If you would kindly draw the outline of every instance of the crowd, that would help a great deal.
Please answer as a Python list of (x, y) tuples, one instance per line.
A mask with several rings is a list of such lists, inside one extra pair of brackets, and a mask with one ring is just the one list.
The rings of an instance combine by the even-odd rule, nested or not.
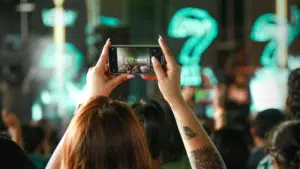
[(60, 168), (68, 169), (191, 169), (300, 169), (300, 163), (300, 104), (300, 69), (293, 70), (290, 74), (288, 85), (288, 95), (285, 112), (275, 109), (269, 109), (259, 112), (253, 117), (250, 112), (250, 99), (245, 99), (249, 95), (246, 84), (244, 79), (236, 78), (232, 84), (220, 84), (215, 87), (216, 95), (213, 103), (215, 110), (213, 119), (194, 113), (197, 104), (193, 98), (195, 90), (191, 88), (180, 88), (180, 68), (173, 57), (164, 40), (160, 37), (158, 41), (165, 55), (166, 65), (165, 70), (153, 56), (152, 61), (156, 76), (141, 75), (144, 80), (157, 80), (159, 89), (163, 97), (158, 99), (145, 98), (138, 102), (131, 105), (109, 98), (110, 93), (119, 85), (125, 81), (136, 77), (132, 75), (114, 75), (109, 72), (107, 63), (109, 47), (112, 43), (108, 40), (96, 65), (89, 69), (87, 76), (88, 99), (78, 107), (63, 136), (60, 140), (54, 128), (44, 119), (26, 126), (22, 125), (17, 116), (3, 108), (2, 113), (2, 120), (4, 125), (0, 137), (0, 158), (3, 168), (43, 169), (41, 168), (54, 169)]

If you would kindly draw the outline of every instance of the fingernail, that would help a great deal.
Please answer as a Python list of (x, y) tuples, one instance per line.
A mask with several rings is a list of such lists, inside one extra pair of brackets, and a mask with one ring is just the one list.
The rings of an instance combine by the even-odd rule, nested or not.
[(158, 62), (156, 58), (154, 56), (151, 58), (152, 64), (154, 64)]
[(163, 40), (162, 36), (160, 35), (159, 34), (159, 39), (162, 40)]
[(110, 41), (110, 38), (108, 38), (106, 42), (107, 43), (111, 42)]
[(133, 75), (127, 75), (127, 79), (132, 79), (136, 77)]

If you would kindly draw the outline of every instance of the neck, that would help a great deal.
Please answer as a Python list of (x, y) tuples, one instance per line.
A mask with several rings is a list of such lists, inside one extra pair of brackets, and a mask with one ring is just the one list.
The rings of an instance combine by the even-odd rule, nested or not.
[(152, 168), (155, 169), (162, 169), (161, 166), (161, 160), (159, 159), (153, 159), (152, 162)]
[(255, 138), (254, 141), (257, 148), (264, 148), (265, 146), (265, 141), (264, 140), (259, 138)]

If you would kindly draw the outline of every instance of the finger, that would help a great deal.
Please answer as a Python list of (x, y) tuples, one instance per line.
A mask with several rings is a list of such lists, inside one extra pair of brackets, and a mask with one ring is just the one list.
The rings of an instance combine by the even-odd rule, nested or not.
[(94, 70), (94, 67), (90, 67), (87, 74), (86, 79), (87, 82), (89, 78), (92, 74)]
[(172, 66), (176, 64), (176, 62), (173, 56), (172, 55), (171, 51), (170, 50), (165, 42), (161, 36), (159, 38), (159, 44), (162, 49), (163, 53), (164, 53), (166, 62), (171, 65), (172, 65)]
[(159, 61), (154, 57), (151, 58), (151, 59), (154, 70), (156, 75), (158, 79), (158, 80), (166, 77), (167, 76), (162, 67)]
[(8, 113), (6, 109), (4, 108), (3, 107), (1, 114), (3, 120), (5, 120), (7, 117)]
[(116, 75), (111, 73), (109, 69), (109, 64), (106, 64), (105, 69), (105, 75), (111, 79), (116, 77)]
[(141, 75), (141, 77), (145, 80), (157, 80), (157, 76), (149, 75)]
[(105, 68), (105, 66), (108, 60), (109, 52), (109, 48), (111, 44), (110, 39), (111, 38), (109, 38), (106, 43), (104, 47), (103, 48), (102, 53), (96, 65), (97, 68)]
[(118, 86), (125, 81), (129, 79), (132, 79), (136, 77), (133, 75), (121, 74), (123, 75), (120, 75), (111, 80), (109, 81), (111, 82), (109, 82), (113, 89), (114, 88)]

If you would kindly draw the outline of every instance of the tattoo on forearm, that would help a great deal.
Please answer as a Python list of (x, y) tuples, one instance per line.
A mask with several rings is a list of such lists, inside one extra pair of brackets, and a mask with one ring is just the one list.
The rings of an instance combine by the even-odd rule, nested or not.
[(184, 138), (185, 140), (189, 140), (197, 136), (198, 136), (198, 134), (194, 132), (191, 128), (187, 126), (183, 126), (183, 130)]
[(221, 157), (220, 156), (212, 146), (208, 146), (200, 149), (196, 149), (190, 152), (189, 154), (191, 162), (193, 169), (226, 169), (226, 167)]

